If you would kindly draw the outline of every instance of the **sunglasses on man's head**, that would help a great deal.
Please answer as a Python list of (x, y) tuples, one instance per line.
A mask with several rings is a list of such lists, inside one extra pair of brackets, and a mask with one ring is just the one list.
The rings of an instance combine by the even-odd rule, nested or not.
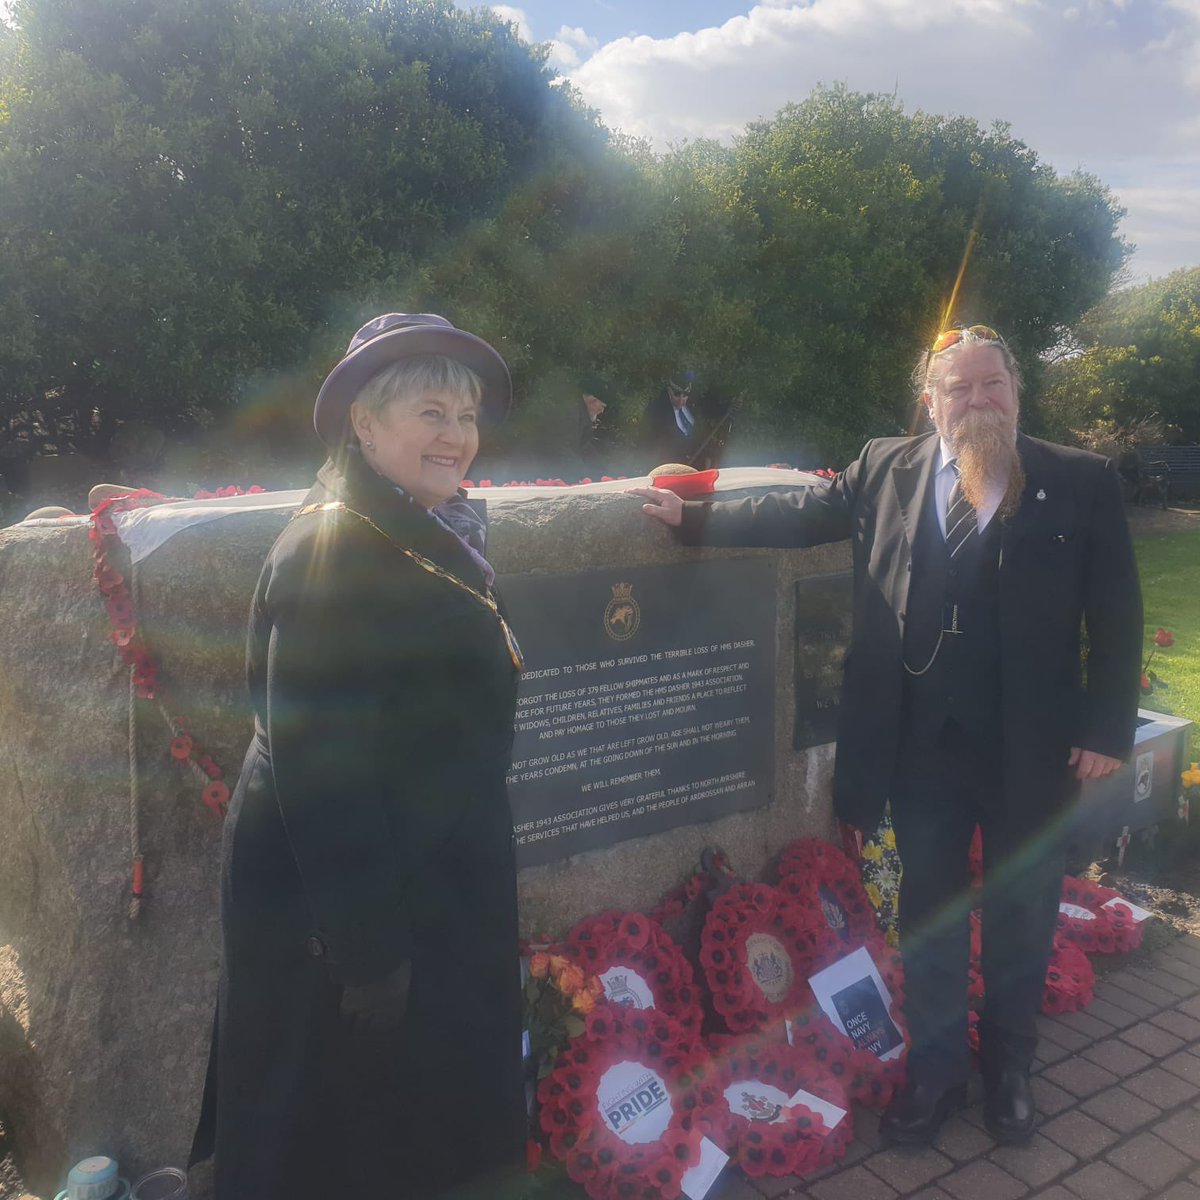
[(965, 328), (957, 328), (947, 330), (938, 335), (933, 344), (931, 352), (937, 354), (960, 342), (967, 332), (977, 338), (988, 341), (1001, 341), (1000, 335), (990, 327), (979, 323)]
[(691, 383), (681, 386), (673, 382), (669, 382), (668, 387), (671, 392), (680, 395), (690, 395), (691, 387)]

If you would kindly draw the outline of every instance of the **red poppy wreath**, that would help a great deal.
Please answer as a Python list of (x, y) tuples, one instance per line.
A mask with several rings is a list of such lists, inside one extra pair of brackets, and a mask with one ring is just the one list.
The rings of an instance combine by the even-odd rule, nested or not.
[[(819, 1010), (813, 1009), (791, 1019), (789, 1023), (788, 1036), (790, 1043), (810, 1059), (816, 1070), (823, 1071), (843, 1086), (848, 1097), (873, 1109), (880, 1110), (886, 1107), (897, 1088), (903, 1084), (906, 1074), (906, 1054), (901, 1054), (885, 1061), (867, 1049), (860, 1049)], [(902, 1035), (906, 1030), (898, 1007), (894, 1002), (888, 1013)]]
[(678, 947), (657, 922), (639, 913), (610, 911), (582, 920), (568, 934), (562, 944), (564, 953), (600, 979), (608, 1004), (636, 1009), (653, 1009), (672, 1016), (689, 1036), (699, 1033), (702, 1012), (692, 967)]
[(1119, 892), (1092, 882), (1065, 875), (1063, 880), (1059, 910), (1057, 936), (1086, 952), (1114, 953), (1131, 951), (1142, 943), (1142, 924), (1133, 920), (1132, 911)]
[(873, 908), (863, 886), (859, 869), (844, 853), (832, 844), (816, 838), (803, 838), (789, 843), (782, 852), (779, 861), (779, 886), (803, 907), (819, 912), (830, 927), (839, 934), (844, 944), (859, 944), (880, 935)]
[(726, 1151), (749, 1177), (807, 1175), (843, 1158), (853, 1133), (849, 1099), (842, 1082), (804, 1049), (764, 1040), (754, 1035), (726, 1040), (716, 1053), (714, 1082), (721, 1114), (713, 1123)]
[(814, 999), (807, 980), (813, 972), (840, 956), (841, 940), (828, 926), (818, 911), (802, 909), (784, 891), (764, 884), (739, 884), (718, 899), (706, 919), (701, 939), (700, 961), (717, 1010), (733, 1033), (760, 1029), (810, 1005)]
[(1085, 953), (1078, 947), (1060, 938), (1056, 937), (1044, 984), (1042, 1007), (1042, 1012), (1048, 1015), (1055, 1015), (1080, 1010), (1093, 1000), (1095, 976), (1093, 968)]
[(801, 909), (819, 915), (838, 936), (840, 947), (833, 957), (818, 964), (818, 969), (830, 965), (833, 959), (860, 946), (866, 946), (897, 1005), (903, 1005), (903, 965), (899, 952), (888, 945), (876, 919), (875, 911), (864, 888), (859, 870), (846, 854), (828, 842), (813, 837), (795, 840), (785, 848), (779, 860), (780, 889), (788, 894)]
[[(702, 1102), (696, 1092), (696, 1069), (705, 1057), (702, 1047), (688, 1039), (678, 1023), (663, 1013), (635, 1011), (604, 1005), (588, 1015), (585, 1033), (561, 1053), (554, 1069), (538, 1086), (539, 1124), (548, 1135), (551, 1152), (565, 1164), (568, 1175), (594, 1200), (618, 1197), (671, 1200), (680, 1194), (683, 1175), (700, 1160), (701, 1142), (712, 1126), (701, 1118)], [(715, 1094), (708, 1094), (708, 1107), (715, 1105)]]

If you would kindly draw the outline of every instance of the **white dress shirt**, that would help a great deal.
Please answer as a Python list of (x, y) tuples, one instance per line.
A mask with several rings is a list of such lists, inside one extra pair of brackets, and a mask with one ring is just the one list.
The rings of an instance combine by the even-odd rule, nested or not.
[[(940, 443), (939, 460), (935, 475), (935, 495), (938, 521), (944, 538), (946, 534), (946, 517), (949, 498), (957, 476), (953, 466), (955, 457), (943, 439)], [(983, 504), (977, 511), (977, 530), (982, 533), (999, 508), (1006, 489), (1005, 484), (998, 481), (988, 480), (987, 493)]]

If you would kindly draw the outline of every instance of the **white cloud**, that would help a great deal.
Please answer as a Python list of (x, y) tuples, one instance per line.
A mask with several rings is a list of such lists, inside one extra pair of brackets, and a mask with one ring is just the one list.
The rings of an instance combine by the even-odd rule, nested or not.
[(503, 4), (492, 4), (484, 6), (490, 8), (493, 13), (502, 20), (514, 24), (517, 28), (519, 36), (526, 41), (531, 42), (535, 40), (533, 36), (526, 12), (521, 8)]
[(1064, 171), (1081, 165), (1113, 185), (1130, 211), (1125, 234), (1140, 244), (1134, 275), (1200, 261), (1196, 235), (1172, 212), (1200, 180), (1200, 0), (938, 0), (766, 0), (722, 25), (667, 38), (629, 37), (610, 42), (585, 58), (586, 48), (568, 43), (581, 64), (562, 59), (572, 81), (609, 126), (647, 137), (660, 146), (696, 136), (735, 137), (751, 119), (773, 115), (785, 102), (802, 100), (816, 84), (844, 81), (854, 90), (893, 93), (909, 109), (1004, 121), (1043, 158)]
[(548, 61), (550, 66), (566, 71), (578, 66), (583, 60), (599, 48), (599, 40), (587, 34), (583, 28), (563, 25), (551, 43), (551, 49)]

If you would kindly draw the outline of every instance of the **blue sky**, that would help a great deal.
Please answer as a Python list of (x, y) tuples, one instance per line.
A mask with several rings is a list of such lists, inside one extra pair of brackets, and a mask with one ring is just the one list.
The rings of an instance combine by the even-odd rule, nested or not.
[(612, 128), (646, 138), (659, 148), (701, 136), (730, 140), (751, 120), (772, 114), (789, 101), (800, 100), (818, 83), (844, 82), (856, 90), (895, 93), (907, 109), (972, 116), (985, 125), (1000, 119), (1059, 172), (1083, 168), (1109, 183), (1128, 212), (1121, 232), (1138, 247), (1129, 270), (1131, 283), (1200, 263), (1200, 0), (759, 0), (522, 0), (491, 6), (534, 41), (551, 43), (551, 61)]
[(692, 0), (686, 3), (681, 0), (526, 0), (518, 6), (524, 11), (531, 26), (539, 30), (556, 30), (563, 26), (582, 27), (603, 43), (625, 36), (669, 37), (684, 30), (692, 31), (721, 24), (729, 18), (745, 13), (748, 6), (735, 0)]

